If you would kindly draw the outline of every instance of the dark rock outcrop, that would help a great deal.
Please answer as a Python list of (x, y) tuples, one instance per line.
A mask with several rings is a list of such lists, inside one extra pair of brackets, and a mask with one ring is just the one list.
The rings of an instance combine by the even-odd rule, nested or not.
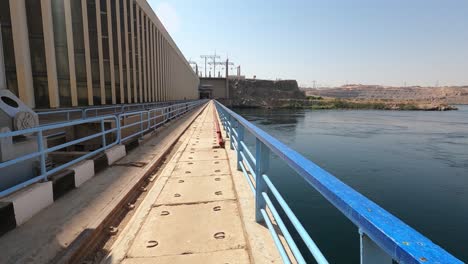
[(275, 81), (267, 80), (247, 79), (245, 80), (232, 80), (229, 82), (230, 96), (230, 105), (237, 107), (275, 108), (286, 107), (293, 107), (306, 99), (305, 93), (299, 89), (298, 85), (296, 80), (283, 80)]

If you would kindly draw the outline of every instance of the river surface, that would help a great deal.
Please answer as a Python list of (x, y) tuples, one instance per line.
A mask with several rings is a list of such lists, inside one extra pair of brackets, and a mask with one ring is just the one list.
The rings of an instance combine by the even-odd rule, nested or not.
[[(468, 262), (468, 106), (459, 106), (460, 111), (436, 112), (402, 111), (326, 110), (279, 110), (235, 109), (238, 113), (331, 173), (341, 180), (408, 224), (421, 233), (463, 261)], [(299, 176), (276, 157), (274, 157), (268, 173), (277, 187), (284, 195), (291, 207), (325, 255), (330, 263), (359, 263), (359, 237), (357, 228)], [(252, 146), (253, 138), (248, 138), (249, 146)]]

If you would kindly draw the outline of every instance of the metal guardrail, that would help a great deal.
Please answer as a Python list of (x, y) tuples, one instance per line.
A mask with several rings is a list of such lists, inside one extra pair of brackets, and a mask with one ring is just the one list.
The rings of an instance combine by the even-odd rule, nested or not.
[[(49, 176), (110, 148), (137, 136), (141, 136), (146, 133), (157, 128), (166, 123), (188, 112), (196, 107), (206, 103), (206, 100), (198, 100), (189, 102), (176, 104), (168, 106), (144, 111), (125, 113), (118, 115), (108, 115), (84, 119), (73, 120), (68, 122), (42, 126), (24, 130), (2, 133), (0, 133), (0, 140), (11, 140), (11, 138), (24, 135), (34, 135), (37, 140), (37, 151), (0, 163), (0, 169), (31, 159), (39, 159), (40, 173), (33, 178), (0, 192), (0, 197), (6, 196), (34, 183), (42, 181), (47, 181)], [(67, 148), (97, 138), (101, 138), (101, 147), (94, 150), (70, 161), (53, 168), (47, 170), (46, 160), (47, 154)], [(68, 128), (75, 126), (86, 124), (100, 124), (100, 131), (50, 148), (44, 143), (48, 131), (55, 131)], [(121, 125), (124, 119), (132, 116), (140, 116), (140, 119), (125, 125)], [(121, 136), (128, 127), (137, 127), (136, 132), (123, 138)], [(107, 142), (108, 138), (107, 135), (114, 134), (112, 142)], [(111, 128), (106, 128), (105, 123), (112, 122)], [(160, 111), (163, 114), (155, 114)], [(145, 114), (145, 118), (141, 117)]]
[(185, 113), (202, 104), (206, 102), (206, 100), (200, 100), (200, 101), (181, 103), (159, 108), (149, 110), (132, 112), (127, 113), (123, 113), (118, 116), (120, 123), (125, 123), (125, 119), (127, 119), (130, 117), (134, 119), (137, 118), (139, 119), (129, 124), (122, 125), (120, 130), (124, 133), (126, 129), (134, 128), (136, 127), (140, 129), (132, 133), (127, 136), (121, 138), (121, 142), (124, 142), (139, 135), (141, 136), (148, 131), (152, 129), (155, 129), (171, 120), (176, 118)]
[(96, 117), (105, 115), (125, 113), (125, 112), (146, 110), (166, 106), (183, 102), (191, 102), (189, 101), (169, 101), (167, 102), (157, 102), (151, 103), (131, 104), (107, 105), (92, 107), (75, 108), (44, 111), (35, 112), (41, 118), (62, 118), (61, 120), (49, 123), (43, 124), (42, 126), (58, 123), (60, 123), (78, 119), (84, 119), (92, 117)]
[[(0, 197), (5, 196), (34, 183), (41, 181), (47, 181), (48, 176), (75, 164), (98, 153), (110, 148), (119, 143), (120, 136), (120, 128), (118, 122), (118, 118), (115, 116), (104, 116), (101, 117), (79, 120), (72, 121), (65, 123), (51, 125), (22, 130), (3, 133), (0, 133), (0, 140), (24, 135), (33, 134), (36, 136), (37, 142), (37, 151), (21, 156), (17, 158), (0, 163), (0, 169), (31, 159), (39, 157), (40, 171), (39, 175), (27, 181), (0, 192)], [(102, 147), (99, 148), (71, 161), (47, 171), (46, 164), (46, 158), (48, 153), (60, 150), (98, 137), (102, 137)], [(44, 145), (44, 136), (47, 131), (70, 127), (89, 123), (101, 123), (101, 131), (90, 135), (49, 148)], [(104, 122), (112, 121), (118, 125), (115, 128), (105, 129)], [(114, 142), (106, 142), (106, 135), (110, 133), (116, 133)]]
[[(459, 260), (400, 220), (335, 177), (264, 131), (258, 128), (242, 117), (218, 102), (215, 102), (218, 113), (227, 135), (230, 139), (230, 148), (236, 150), (238, 169), (243, 172), (255, 196), (256, 222), (265, 222), (271, 233), (284, 263), (290, 263), (294, 260), (298, 263), (306, 263), (302, 253), (290, 233), (278, 211), (280, 209), (295, 229), (318, 264), (329, 263), (326, 259), (278, 190), (268, 176), (269, 160), (272, 153), (276, 154), (284, 162), (293, 169), (312, 187), (316, 190), (358, 227), (360, 238), (360, 248), (361, 264), (368, 264), (385, 263), (392, 264), (394, 260), (399, 263), (411, 264), (415, 263), (452, 264), (464, 263)], [(250, 152), (244, 141), (246, 131), (255, 137), (255, 155)], [(276, 222), (284, 238), (286, 245), (281, 242), (280, 236), (273, 226), (272, 221)], [(273, 199), (277, 202), (280, 208), (274, 206)], [(288, 247), (293, 256), (287, 253)]]

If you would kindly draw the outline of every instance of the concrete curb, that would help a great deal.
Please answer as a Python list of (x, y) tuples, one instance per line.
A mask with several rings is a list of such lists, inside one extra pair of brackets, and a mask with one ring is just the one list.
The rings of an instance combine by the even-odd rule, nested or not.
[[(0, 209), (1, 213), (0, 222), (2, 225), (0, 227), (0, 233), (3, 234), (11, 230), (24, 223), (36, 214), (54, 202), (52, 182), (50, 180), (49, 182), (39, 183), (32, 185), (9, 196), (4, 198), (0, 202), (1, 206)], [(14, 227), (13, 224), (13, 219), (14, 221)]]

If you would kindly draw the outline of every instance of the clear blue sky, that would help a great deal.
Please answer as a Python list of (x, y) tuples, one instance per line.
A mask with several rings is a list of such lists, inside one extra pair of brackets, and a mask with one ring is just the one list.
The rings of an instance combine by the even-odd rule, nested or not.
[(468, 84), (468, 0), (243, 0), (230, 1), (208, 0), (189, 1), (184, 0), (148, 0), (186, 57), (201, 63), (199, 56), (216, 52), (224, 58), (228, 54), (232, 61), (241, 65), (243, 73), (249, 77), (255, 74), (258, 78), (275, 79), (297, 79), (300, 85), (311, 86), (314, 80), (320, 85), (341, 85), (345, 83), (396, 85), (435, 85), (437, 81), (442, 85), (457, 85)]

